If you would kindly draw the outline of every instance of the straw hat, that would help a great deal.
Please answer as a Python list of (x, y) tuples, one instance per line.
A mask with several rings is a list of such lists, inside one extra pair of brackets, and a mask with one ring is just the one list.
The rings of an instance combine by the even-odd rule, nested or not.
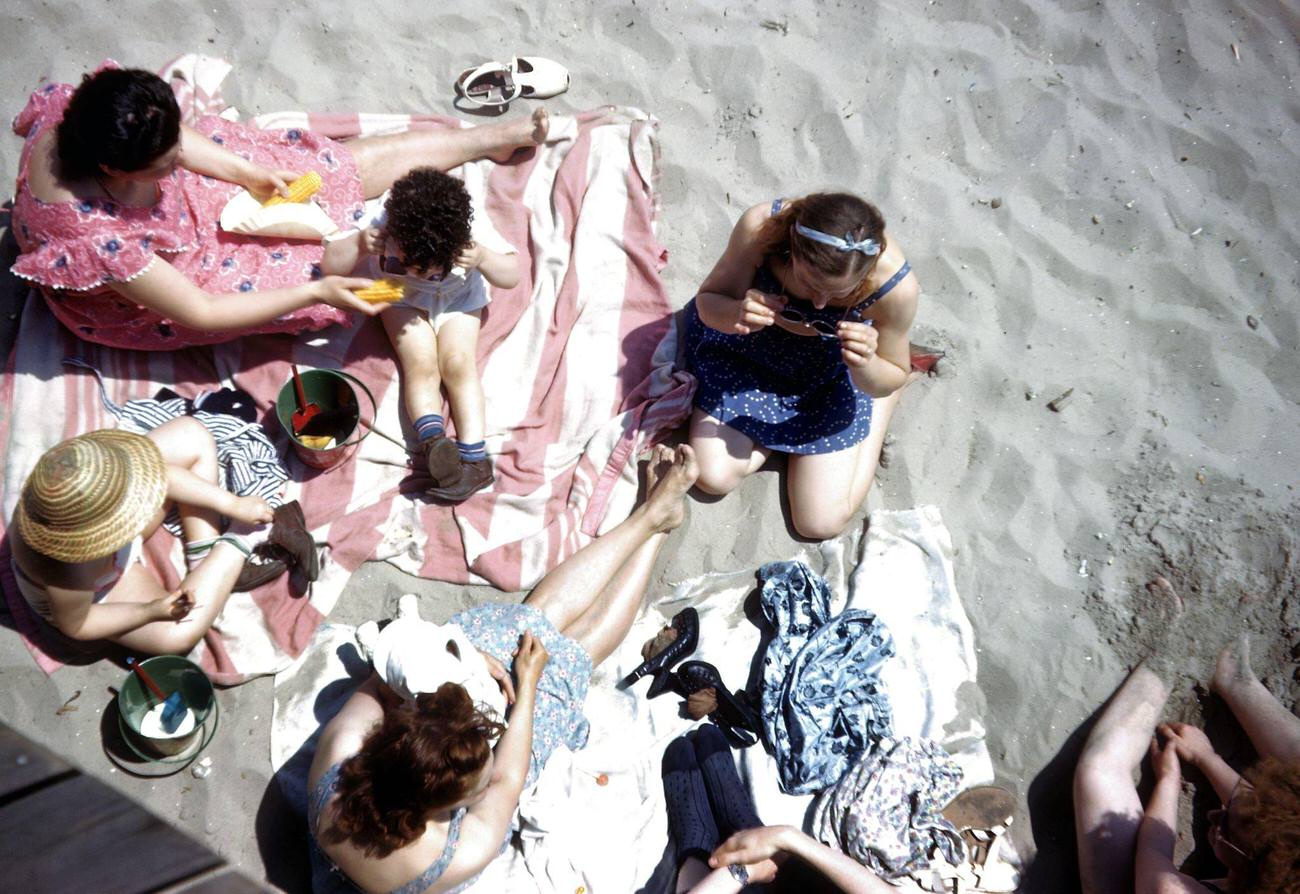
[(79, 563), (110, 555), (137, 537), (164, 504), (167, 483), (165, 463), (157, 446), (145, 436), (114, 430), (100, 430), (61, 442), (43, 455), (25, 483), (16, 512), (17, 530), (25, 543), (39, 553), (64, 562)]

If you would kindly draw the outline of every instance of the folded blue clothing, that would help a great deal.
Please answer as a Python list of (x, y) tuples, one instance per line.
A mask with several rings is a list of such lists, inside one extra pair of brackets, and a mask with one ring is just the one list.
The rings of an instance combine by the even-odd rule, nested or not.
[(775, 632), (763, 659), (762, 716), (765, 737), (776, 759), (782, 791), (802, 795), (830, 787), (876, 742), (892, 735), (892, 708), (878, 676), (885, 660), (895, 654), (892, 636), (880, 620), (868, 610), (849, 609), (831, 618), (831, 595), (825, 580), (800, 561), (768, 563), (759, 570), (762, 612)]

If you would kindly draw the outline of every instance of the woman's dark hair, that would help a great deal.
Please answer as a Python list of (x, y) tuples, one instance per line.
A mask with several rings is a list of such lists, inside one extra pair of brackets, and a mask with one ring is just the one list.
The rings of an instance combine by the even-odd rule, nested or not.
[(380, 859), (421, 837), (432, 811), (450, 806), (466, 796), (490, 755), (492, 742), (505, 728), (477, 710), (463, 686), (446, 682), (435, 693), (425, 693), (386, 710), (382, 723), (367, 736), (359, 752), (342, 763), (338, 777), (336, 811), (333, 823), (323, 836), (326, 842), (350, 841), (368, 856)]
[(72, 181), (101, 174), (101, 165), (127, 172), (144, 169), (177, 144), (180, 138), (180, 110), (172, 90), (158, 75), (139, 69), (106, 69), (85, 77), (73, 94), (57, 129), (56, 139), (61, 178)]
[(469, 195), (460, 181), (431, 167), (417, 167), (394, 183), (385, 205), (387, 236), (395, 241), (408, 265), (424, 268), (438, 266), (445, 271), (451, 267), (457, 255), (470, 242), (472, 213)]
[[(787, 202), (761, 226), (757, 240), (764, 256), (798, 259), (812, 270), (829, 277), (851, 277), (861, 279), (861, 284), (850, 297), (853, 304), (866, 297), (867, 285), (866, 278), (886, 248), (884, 217), (874, 205), (853, 195), (845, 193), (816, 193)], [(854, 241), (872, 239), (879, 244), (880, 252), (873, 256), (857, 251), (843, 251), (800, 235), (795, 229), (796, 223), (835, 237), (851, 236)]]
[(1249, 855), (1248, 865), (1240, 869), (1242, 884), (1232, 889), (1237, 894), (1300, 894), (1300, 762), (1269, 759), (1261, 762), (1245, 774), (1245, 780), (1254, 788), (1239, 787), (1236, 797), (1241, 803), (1227, 833), (1231, 843)]

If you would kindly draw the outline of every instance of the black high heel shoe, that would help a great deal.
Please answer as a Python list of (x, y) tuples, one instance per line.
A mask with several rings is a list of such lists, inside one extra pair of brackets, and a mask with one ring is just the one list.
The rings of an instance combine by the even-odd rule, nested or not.
[(716, 695), (717, 707), (708, 715), (733, 745), (742, 748), (756, 744), (761, 722), (742, 692), (733, 693), (726, 687), (717, 668), (709, 663), (701, 661), (685, 661), (676, 671), (664, 670), (657, 674), (647, 694), (650, 699), (671, 690), (685, 699), (703, 689), (712, 688)]
[(628, 688), (646, 674), (655, 674), (655, 680), (651, 688), (651, 698), (660, 675), (678, 661), (693, 653), (698, 643), (699, 633), (698, 611), (692, 606), (683, 609), (672, 618), (670, 625), (677, 633), (677, 637), (662, 650), (644, 661), (620, 682), (620, 688)]

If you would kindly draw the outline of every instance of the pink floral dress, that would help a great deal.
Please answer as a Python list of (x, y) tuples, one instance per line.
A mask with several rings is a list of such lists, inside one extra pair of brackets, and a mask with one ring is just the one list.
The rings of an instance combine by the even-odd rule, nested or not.
[[(83, 339), (125, 349), (164, 350), (229, 341), (248, 334), (305, 332), (351, 321), (348, 313), (326, 305), (313, 305), (267, 323), (239, 330), (201, 331), (175, 323), (118, 295), (110, 285), (131, 280), (164, 258), (203, 290), (216, 294), (296, 286), (320, 276), (321, 246), (315, 242), (283, 241), (230, 234), (220, 230), (219, 216), (226, 203), (242, 187), (179, 168), (159, 182), (160, 198), (150, 207), (125, 207), (106, 198), (48, 204), (34, 197), (27, 182), (30, 155), (38, 135), (58, 124), (74, 89), (68, 84), (49, 84), (35, 92), (12, 126), (25, 139), (12, 215), (13, 229), (22, 252), (12, 272), (39, 285), (57, 319)], [(343, 144), (302, 130), (264, 131), (208, 115), (195, 120), (194, 128), (242, 157), (272, 168), (319, 172), (324, 183), (314, 200), (343, 229), (362, 216), (364, 196), (354, 158)]]

